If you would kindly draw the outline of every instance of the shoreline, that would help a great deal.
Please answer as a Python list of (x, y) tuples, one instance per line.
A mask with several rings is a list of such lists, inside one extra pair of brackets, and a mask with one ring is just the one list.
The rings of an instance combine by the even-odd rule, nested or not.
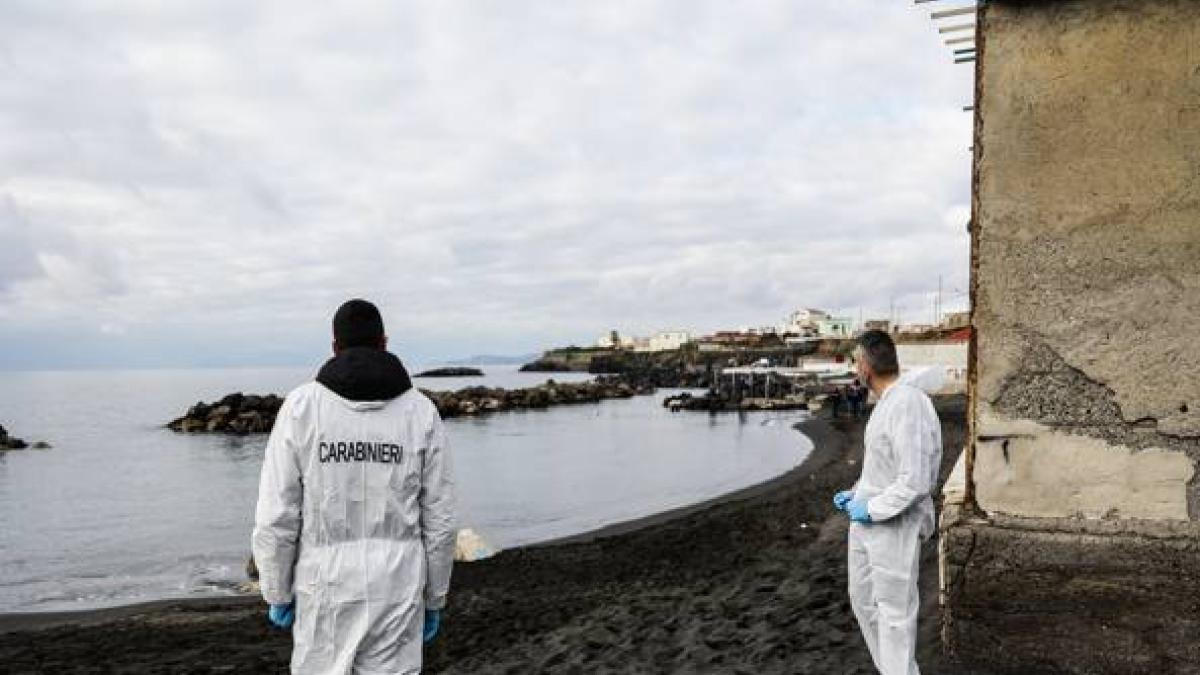
[(822, 441), (828, 443), (831, 439), (827, 431), (821, 425), (811, 424), (818, 418), (814, 417), (791, 424), (791, 428), (809, 440), (813, 448), (801, 461), (785, 472), (773, 477), (694, 504), (672, 508), (658, 513), (609, 524), (589, 531), (525, 545), (518, 548), (543, 548), (593, 542), (597, 540), (624, 535), (665, 524), (717, 506), (749, 499), (772, 491), (799, 479), (806, 465), (821, 446)]
[[(821, 432), (821, 427), (811, 424), (815, 418), (795, 422), (790, 427), (809, 440), (813, 448), (797, 465), (779, 475), (697, 503), (673, 508), (657, 513), (609, 524), (583, 532), (497, 551), (496, 555), (512, 550), (550, 548), (588, 542), (628, 534), (667, 523), (716, 506), (749, 498), (766, 493), (798, 478), (798, 474), (821, 445), (815, 435), (828, 442), (828, 432)], [(73, 624), (88, 625), (191, 606), (203, 608), (262, 603), (259, 594), (228, 594), (223, 595), (183, 596), (153, 599), (122, 605), (64, 610), (13, 612), (0, 612), (0, 634)], [(474, 564), (481, 561), (455, 564)], [(806, 426), (815, 427), (807, 431)]]
[[(829, 420), (819, 416), (798, 425), (814, 446), (808, 457), (786, 474), (707, 502), (553, 541), (503, 551), (484, 561), (457, 564), (441, 636), (426, 651), (426, 673), (593, 672), (869, 673), (874, 672), (849, 607), (845, 587), (845, 516), (834, 510), (829, 497), (855, 480), (860, 466), (863, 419)], [(65, 671), (113, 664), (130, 673), (177, 671), (282, 672), (291, 651), (290, 634), (267, 630), (261, 599), (246, 596), (160, 601), (122, 608), (65, 613), (49, 618), (0, 616), (0, 661), (19, 671)], [(942, 661), (938, 637), (936, 540), (923, 549), (921, 586), (922, 608), (918, 658), (926, 675), (967, 673)], [(945, 472), (963, 444), (965, 429), (962, 399), (938, 401), (945, 442)]]

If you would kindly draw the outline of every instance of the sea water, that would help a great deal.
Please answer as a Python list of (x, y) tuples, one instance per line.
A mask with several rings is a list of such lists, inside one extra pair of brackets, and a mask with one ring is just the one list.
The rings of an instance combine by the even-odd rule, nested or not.
[[(265, 435), (237, 436), (173, 433), (162, 426), (198, 401), (213, 401), (232, 391), (281, 394), (312, 378), (312, 369), (176, 370), (36, 372), (0, 372), (0, 421), (11, 434), (31, 442), (45, 439), (53, 448), (0, 453), (0, 612), (84, 609), (165, 598), (228, 593), (244, 578)], [(448, 420), (462, 524), (475, 530), (497, 549), (545, 541), (695, 503), (777, 476), (798, 465), (812, 447), (792, 426), (804, 413), (720, 414), (669, 412), (660, 403), (672, 390), (660, 390), (656, 395)], [(417, 387), (442, 391), (477, 385), (508, 388), (534, 386), (547, 380), (581, 381), (589, 375), (520, 373), (512, 366), (484, 367), (484, 378), (420, 378)]]

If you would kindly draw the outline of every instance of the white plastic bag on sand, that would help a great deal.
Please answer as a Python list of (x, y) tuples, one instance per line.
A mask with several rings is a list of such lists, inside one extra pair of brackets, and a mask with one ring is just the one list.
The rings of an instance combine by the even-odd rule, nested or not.
[(465, 528), (458, 532), (454, 557), (455, 561), (462, 561), (466, 562), (480, 560), (494, 555), (496, 551), (477, 533), (473, 529)]
[(919, 366), (902, 373), (898, 381), (920, 389), (928, 394), (935, 394), (944, 387), (946, 379), (944, 366)]

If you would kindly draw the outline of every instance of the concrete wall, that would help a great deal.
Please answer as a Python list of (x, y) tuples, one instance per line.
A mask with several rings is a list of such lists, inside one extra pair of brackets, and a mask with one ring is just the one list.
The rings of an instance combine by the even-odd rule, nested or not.
[[(967, 517), (946, 524), (948, 637), (952, 647), (977, 655), (987, 650), (1079, 672), (1123, 672), (1130, 668), (1181, 663), (1182, 653), (1130, 626), (1132, 616), (1158, 627), (1152, 606), (1179, 608), (1179, 592), (1195, 593), (1200, 489), (1196, 464), (1200, 457), (1200, 3), (1193, 0), (1101, 0), (1046, 2), (993, 0), (981, 8), (976, 114), (973, 272), (976, 343), (973, 377), (973, 448), (969, 449)], [(1125, 627), (1083, 650), (1055, 642), (1045, 611), (1075, 613), (1061, 623), (1087, 635), (1101, 635), (1112, 626)], [(1024, 641), (1021, 630), (1047, 628), (1040, 644)], [(1112, 584), (1139, 583), (1133, 594)], [(1127, 656), (1110, 659), (1106, 654), (1117, 648)], [(1151, 583), (1176, 578), (1173, 588)], [(1196, 628), (1196, 613), (1181, 620)], [(1140, 584), (1135, 569), (1147, 570)]]
[(968, 345), (965, 341), (956, 343), (918, 343), (897, 345), (897, 355), (902, 372), (933, 367), (941, 370), (941, 385), (932, 393), (947, 394), (961, 394), (966, 392)]
[[(1038, 452), (1020, 453), (1021, 448), (1054, 431), (1094, 439), (1089, 461), (1063, 461), (1077, 482), (1098, 482), (1117, 464), (1132, 468), (1128, 490), (1093, 501), (1067, 490), (1043, 498), (1058, 516), (1107, 505), (1129, 516), (1161, 517), (1159, 512), (1139, 513), (1140, 460), (1130, 455), (1150, 449), (1200, 459), (1200, 4), (1191, 0), (1096, 0), (1088, 2), (994, 3), (987, 10), (977, 145), (977, 266), (974, 322), (978, 330), (978, 434), (1011, 437), (1007, 462), (1079, 450), (1052, 442)], [(976, 497), (983, 509), (1024, 515), (1030, 493), (1005, 465), (1002, 443), (977, 445)], [(1147, 488), (1191, 493), (1191, 515), (1200, 513), (1190, 462), (1173, 462), (1174, 472), (1146, 470)], [(1023, 421), (1036, 421), (1042, 428), (1025, 436)]]

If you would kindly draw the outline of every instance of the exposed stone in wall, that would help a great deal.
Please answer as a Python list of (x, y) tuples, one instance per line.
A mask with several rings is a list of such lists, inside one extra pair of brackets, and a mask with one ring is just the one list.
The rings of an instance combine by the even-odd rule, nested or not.
[[(1041, 446), (1043, 454), (1058, 454), (1059, 458), (1040, 458), (1040, 467), (1053, 473), (1032, 477), (1020, 492), (995, 499), (1000, 510), (1007, 504), (1020, 502), (1019, 514), (1043, 516), (1062, 516), (1078, 513), (1095, 517), (1200, 517), (1200, 472), (1180, 466), (1172, 469), (1159, 458), (1134, 461), (1123, 449), (1184, 452), (1194, 463), (1200, 462), (1200, 438), (1164, 433), (1157, 419), (1151, 417), (1130, 421), (1122, 413), (1113, 391), (1070, 365), (1050, 347), (1034, 338), (1026, 338), (1023, 343), (1027, 345), (1018, 368), (1001, 381), (992, 399), (980, 407), (985, 439), (991, 436), (1012, 447), (1005, 449), (1005, 464), (1039, 459), (1009, 456)], [(1109, 447), (1097, 445), (1093, 449), (1069, 439), (1037, 438), (1044, 432), (1033, 427), (1025, 438), (1001, 439), (1013, 426), (988, 417), (995, 412), (1011, 420), (1031, 420), (1054, 431), (1100, 439)], [(984, 442), (977, 444), (977, 483), (985, 485), (983, 494), (997, 495), (997, 485), (1007, 478), (1005, 469), (997, 465), (995, 450)], [(1178, 500), (1162, 493), (1176, 485), (1186, 490), (1182, 515), (1172, 503)], [(1059, 509), (1046, 508), (1045, 501), (1057, 501)], [(1088, 471), (1076, 471), (1077, 465), (1091, 465)], [(1080, 491), (1090, 492), (1089, 499), (1081, 499)], [(1057, 461), (1059, 470), (1051, 469)]]
[(1082, 371), (1070, 365), (1049, 346), (1034, 339), (1027, 339), (1028, 347), (1017, 370), (1008, 374), (989, 402), (993, 410), (1010, 418), (1031, 420), (1045, 426), (1102, 439), (1112, 444), (1137, 449), (1160, 448), (1187, 452), (1193, 459), (1200, 460), (1200, 437), (1167, 433), (1160, 429), (1158, 418), (1150, 417), (1131, 420), (1123, 414), (1112, 389), (1090, 378)]

